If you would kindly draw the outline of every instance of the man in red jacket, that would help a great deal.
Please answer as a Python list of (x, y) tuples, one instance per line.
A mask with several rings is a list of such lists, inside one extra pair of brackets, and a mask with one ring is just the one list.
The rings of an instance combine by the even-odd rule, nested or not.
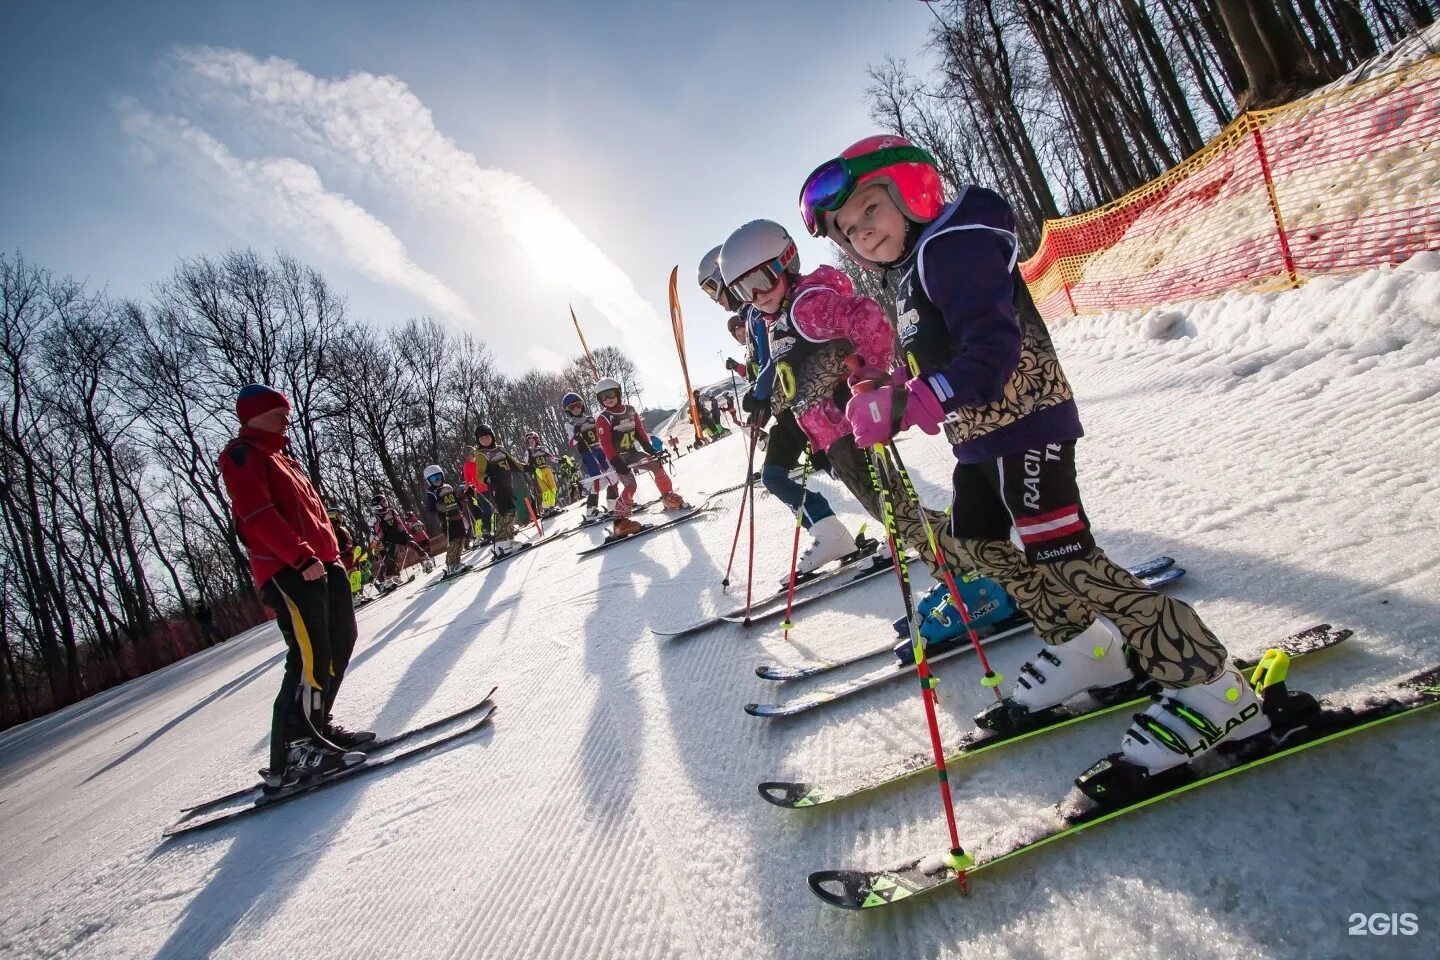
[(277, 623), (288, 647), (284, 678), (273, 709), (270, 766), (262, 772), (267, 790), (277, 790), (363, 760), (363, 754), (345, 753), (374, 739), (374, 733), (348, 731), (332, 722), (329, 716), (358, 635), (348, 577), (339, 560), (338, 544), (321, 499), (289, 449), (290, 402), (281, 392), (257, 383), (241, 389), (235, 407), (242, 428), (221, 454), (219, 465), (229, 496), (237, 532), (248, 551), (252, 573), (263, 599), (277, 614)]

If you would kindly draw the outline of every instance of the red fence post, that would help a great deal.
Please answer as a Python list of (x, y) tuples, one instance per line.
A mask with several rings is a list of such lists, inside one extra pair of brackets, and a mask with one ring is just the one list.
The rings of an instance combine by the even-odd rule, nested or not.
[(1283, 220), (1279, 206), (1259, 124), (1251, 117), (1249, 119), (1252, 135), (1278, 236), (1280, 248), (1290, 288), (1298, 288), (1299, 282)]

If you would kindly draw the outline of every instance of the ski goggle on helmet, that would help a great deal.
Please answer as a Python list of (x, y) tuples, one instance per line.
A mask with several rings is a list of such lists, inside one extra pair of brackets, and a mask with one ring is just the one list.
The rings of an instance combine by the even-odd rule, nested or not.
[(698, 283), (703, 292), (726, 311), (735, 311), (742, 305), (736, 301), (727, 288), (722, 276), (719, 260), (723, 245), (717, 245), (701, 259), (698, 269)]
[(933, 155), (898, 136), (880, 135), (863, 139), (845, 150), (841, 155), (820, 165), (806, 179), (799, 195), (800, 216), (808, 232), (815, 237), (823, 238), (829, 236), (831, 225), (826, 215), (838, 211), (859, 188), (873, 182), (885, 184), (898, 208), (912, 221), (927, 222), (937, 217), (943, 208), (943, 189)]
[(594, 388), (597, 399), (603, 404), (611, 400), (619, 400), (622, 395), (621, 386), (615, 379), (605, 378), (597, 382)]
[(743, 303), (753, 302), (755, 296), (771, 290), (785, 273), (799, 271), (799, 259), (796, 245), (788, 233), (780, 224), (767, 220), (756, 220), (743, 225), (731, 234), (722, 247), (719, 259), (722, 276), (731, 294)]

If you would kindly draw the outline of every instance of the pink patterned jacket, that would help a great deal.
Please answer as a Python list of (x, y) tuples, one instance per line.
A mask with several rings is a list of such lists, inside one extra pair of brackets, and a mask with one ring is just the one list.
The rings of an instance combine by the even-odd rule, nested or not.
[[(848, 341), (853, 351), (867, 363), (886, 370), (893, 365), (895, 354), (895, 332), (880, 304), (868, 297), (855, 295), (852, 280), (835, 267), (825, 265), (798, 279), (787, 301), (790, 322), (801, 335), (812, 341)], [(806, 407), (796, 419), (815, 449), (825, 451), (837, 440), (852, 433), (851, 425), (835, 402), (827, 398)], [(768, 327), (781, 317), (783, 313), (764, 317)], [(834, 390), (834, 380), (824, 386), (827, 394)], [(837, 380), (845, 375), (837, 370)]]

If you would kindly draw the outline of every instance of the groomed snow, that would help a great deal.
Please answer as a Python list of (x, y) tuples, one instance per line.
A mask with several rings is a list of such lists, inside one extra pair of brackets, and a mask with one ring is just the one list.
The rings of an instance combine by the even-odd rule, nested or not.
[[(758, 799), (758, 781), (845, 773), (926, 746), (916, 686), (901, 682), (792, 720), (766, 722), (743, 714), (744, 702), (785, 699), (808, 686), (757, 680), (755, 663), (854, 651), (884, 636), (900, 605), (884, 577), (805, 612), (788, 647), (777, 633), (730, 626), (678, 642), (656, 638), (646, 628), (682, 625), (729, 601), (719, 595), (739, 494), (730, 493), (717, 515), (581, 560), (582, 533), (434, 591), (412, 588), (360, 611), (361, 638), (338, 709), (342, 721), (386, 732), (438, 716), (499, 682), (495, 726), (454, 748), (205, 833), (161, 843), (160, 832), (182, 806), (248, 781), (261, 764), (283, 647), (267, 627), (0, 737), (0, 955), (20, 957), (731, 958), (1434, 957), (1440, 950), (1435, 717), (1406, 720), (1152, 808), (976, 878), (970, 898), (946, 894), (874, 915), (850, 915), (821, 905), (803, 882), (811, 869), (881, 865), (935, 850), (946, 836), (932, 779), (816, 811), (781, 811)], [(1318, 692), (1346, 691), (1433, 664), (1439, 632), (1440, 254), (1427, 253), (1398, 269), (1312, 282), (1302, 290), (1065, 321), (1054, 333), (1090, 435), (1080, 446), (1082, 490), (1102, 543), (1122, 562), (1169, 551), (1191, 572), (1178, 589), (1239, 654), (1321, 619), (1358, 630), (1343, 648), (1296, 664), (1291, 682)], [(1095, 757), (1114, 748), (1126, 718), (1117, 715), (978, 759), (952, 774), (962, 830), (971, 843), (1042, 812)], [(693, 498), (742, 479), (744, 449), (736, 437), (679, 460), (679, 487)], [(940, 664), (944, 735), (957, 738), (985, 698), (971, 660)], [(788, 569), (792, 521), (776, 500), (762, 498), (756, 564), (762, 588)], [(943, 502), (950, 458), (938, 440), (916, 435), (901, 445), (926, 497)], [(1352, 913), (1417, 913), (1415, 936), (1349, 937)], [(1035, 644), (1030, 637), (994, 646), (995, 666), (1011, 673)], [(853, 526), (859, 511), (828, 479), (820, 483)]]

